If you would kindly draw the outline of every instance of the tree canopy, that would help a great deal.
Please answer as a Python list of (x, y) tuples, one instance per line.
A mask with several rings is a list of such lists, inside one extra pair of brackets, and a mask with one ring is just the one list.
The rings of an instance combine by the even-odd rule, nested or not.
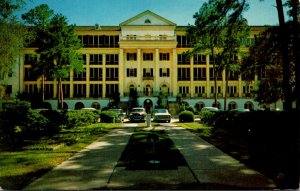
[(24, 47), (27, 41), (31, 37), (26, 27), (16, 18), (15, 13), (16, 10), (21, 9), (24, 4), (24, 0), (1, 0), (0, 5), (1, 9), (0, 10), (0, 79), (2, 79), (8, 74), (12, 72), (13, 65), (16, 64), (16, 59), (20, 53), (20, 49)]
[(75, 33), (75, 25), (69, 25), (66, 17), (61, 14), (55, 14), (45, 3), (31, 10), (27, 13), (22, 15), (22, 18), (29, 24), (33, 25), (35, 31), (37, 35), (36, 43), (38, 47), (37, 52), (39, 56), (38, 62), (33, 65), (34, 70), (38, 75), (43, 76), (54, 78), (59, 80), (59, 88), (58, 97), (61, 107), (63, 106), (63, 100), (62, 85), (61, 81), (69, 77), (70, 71), (73, 70), (77, 73), (83, 72), (83, 66), (82, 55), (78, 51), (81, 47), (80, 41)]
[[(194, 54), (202, 51), (209, 51), (213, 58), (214, 68), (215, 90), (215, 104), (216, 102), (216, 78), (219, 72), (225, 69), (226, 86), (224, 91), (227, 90), (228, 83), (227, 79), (229, 72), (235, 73), (239, 73), (239, 66), (236, 58), (242, 41), (249, 36), (249, 28), (247, 24), (247, 20), (243, 17), (242, 13), (249, 8), (245, 0), (210, 0), (203, 4), (199, 11), (194, 14), (195, 21), (195, 25), (188, 28), (188, 33), (193, 39), (194, 48), (191, 54)], [(225, 93), (224, 108), (226, 111), (226, 95)]]

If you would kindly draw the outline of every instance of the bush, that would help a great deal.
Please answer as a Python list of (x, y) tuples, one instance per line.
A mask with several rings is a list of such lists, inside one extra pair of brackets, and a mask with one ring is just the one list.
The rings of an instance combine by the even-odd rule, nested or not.
[(99, 113), (98, 111), (82, 110), (70, 110), (72, 111), (67, 111), (67, 113), (65, 113), (65, 117), (66, 125), (67, 128), (72, 128), (76, 126), (80, 126), (89, 125), (97, 122), (99, 117)]
[(195, 108), (194, 107), (189, 105), (190, 106), (186, 106), (185, 109), (185, 110), (190, 111), (194, 113), (195, 113)]
[(179, 113), (179, 121), (182, 122), (193, 122), (194, 120), (194, 116), (193, 112), (189, 111), (183, 111)]
[(121, 122), (119, 120), (118, 114), (112, 111), (111, 111), (105, 110), (107, 111), (102, 111), (100, 114), (100, 116), (101, 122), (108, 123), (112, 123), (114, 119), (116, 123), (117, 122)]
[(213, 123), (214, 119), (214, 117), (215, 113), (208, 110), (202, 110), (200, 113), (200, 115), (201, 121), (207, 124), (211, 125)]

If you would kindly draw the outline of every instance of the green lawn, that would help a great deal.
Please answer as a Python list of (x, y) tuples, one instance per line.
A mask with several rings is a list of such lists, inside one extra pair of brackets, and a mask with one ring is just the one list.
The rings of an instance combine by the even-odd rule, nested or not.
[(99, 123), (85, 127), (78, 127), (71, 129), (65, 129), (51, 137), (44, 137), (38, 140), (27, 140), (20, 146), (0, 144), (0, 186), (4, 189), (21, 189), (45, 173), (69, 158), (77, 152), (81, 150), (94, 141), (108, 133), (113, 128), (117, 128), (124, 125), (120, 123), (110, 124)]

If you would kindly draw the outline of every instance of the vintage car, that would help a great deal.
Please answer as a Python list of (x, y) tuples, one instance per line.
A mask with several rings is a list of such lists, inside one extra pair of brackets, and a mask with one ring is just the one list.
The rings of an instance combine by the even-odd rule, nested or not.
[(132, 109), (129, 115), (129, 121), (146, 121), (146, 114), (147, 116), (145, 108), (139, 107), (136, 108), (132, 108)]
[(167, 109), (156, 109), (155, 108), (154, 113), (153, 121), (162, 121), (169, 122), (170, 124), (171, 120), (171, 115), (168, 111)]
[(118, 114), (118, 115), (120, 122), (124, 122), (125, 115), (126, 115), (123, 111), (122, 109), (109, 109), (109, 111), (112, 111)]

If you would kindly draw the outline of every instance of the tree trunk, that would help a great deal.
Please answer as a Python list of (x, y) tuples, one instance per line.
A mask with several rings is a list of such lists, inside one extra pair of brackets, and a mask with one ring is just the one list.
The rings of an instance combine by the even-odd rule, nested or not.
[(64, 109), (63, 106), (63, 91), (62, 84), (62, 80), (60, 77), (59, 81), (60, 95), (60, 108), (63, 109)]
[(42, 78), (42, 103), (44, 103), (45, 99), (45, 77), (43, 73)]
[(225, 68), (225, 89), (224, 104), (224, 111), (228, 110), (227, 109), (227, 96), (228, 82), (228, 70), (226, 66)]
[(292, 108), (291, 90), (289, 81), (290, 77), (288, 55), (288, 42), (287, 38), (288, 36), (286, 30), (284, 15), (283, 9), (282, 0), (276, 0), (277, 9), (278, 13), (279, 22), (280, 34), (279, 33), (281, 44), (281, 53), (283, 64), (283, 81), (284, 101), (284, 109), (287, 110), (291, 110)]

